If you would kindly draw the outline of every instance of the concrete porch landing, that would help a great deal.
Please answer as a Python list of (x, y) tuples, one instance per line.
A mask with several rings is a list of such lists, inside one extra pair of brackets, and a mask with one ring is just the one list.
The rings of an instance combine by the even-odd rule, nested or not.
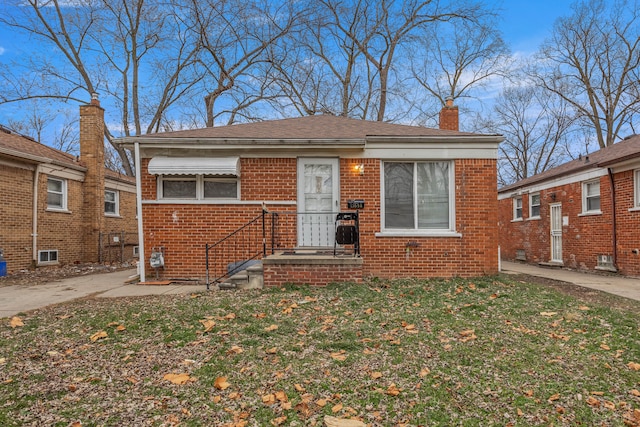
[(363, 258), (350, 255), (341, 255), (337, 256), (299, 252), (294, 254), (281, 253), (268, 256), (262, 259), (264, 280), (264, 286), (281, 286), (285, 284), (300, 284), (316, 286), (324, 286), (333, 282), (352, 282), (361, 283), (363, 279)]

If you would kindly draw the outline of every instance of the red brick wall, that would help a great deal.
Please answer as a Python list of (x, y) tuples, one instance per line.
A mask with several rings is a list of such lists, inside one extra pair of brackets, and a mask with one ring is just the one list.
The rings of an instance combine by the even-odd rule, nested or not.
[[(562, 238), (564, 266), (577, 269), (592, 270), (597, 266), (597, 255), (613, 255), (613, 241), (612, 236), (613, 224), (610, 181), (608, 176), (602, 176), (600, 180), (601, 215), (582, 215), (582, 182), (577, 182), (541, 191), (540, 220), (529, 219), (529, 194), (523, 194), (523, 221), (513, 221), (513, 198), (499, 200), (499, 219), (501, 255), (504, 260), (513, 260), (516, 256), (516, 250), (525, 249), (527, 261), (533, 263), (546, 262), (550, 261), (550, 231), (549, 227), (550, 203), (562, 203), (562, 217), (568, 217), (568, 225), (564, 226)], [(638, 259), (631, 251), (640, 242), (640, 212), (628, 212), (633, 205), (633, 171), (614, 174), (616, 188), (618, 267), (622, 274), (640, 275)]]
[(350, 282), (361, 283), (363, 278), (362, 265), (295, 265), (281, 264), (276, 266), (268, 265), (263, 265), (264, 286), (269, 287), (276, 286), (280, 286), (288, 283), (303, 284), (314, 286), (325, 286), (331, 283)]
[[(360, 215), (361, 251), (364, 262), (363, 274), (367, 276), (392, 277), (433, 277), (472, 276), (497, 273), (497, 219), (496, 160), (459, 160), (455, 162), (456, 208), (456, 229), (463, 237), (375, 237), (380, 230), (380, 159), (340, 159), (340, 209), (346, 209), (346, 200), (356, 198), (365, 200), (365, 206)], [(217, 205), (207, 204), (145, 204), (143, 208), (144, 224), (145, 254), (149, 278), (155, 274), (148, 264), (148, 257), (152, 247), (164, 246), (166, 268), (160, 272), (164, 277), (184, 277), (203, 278), (205, 261), (204, 248), (205, 242), (214, 242), (240, 227), (261, 212), (260, 205), (242, 204)], [(259, 201), (268, 200), (296, 201), (297, 159), (243, 159), (241, 161), (241, 200)], [(142, 177), (143, 200), (156, 200), (156, 177), (147, 173), (148, 159), (142, 159)], [(269, 206), (270, 210), (295, 212), (295, 206)], [(420, 245), (407, 256), (406, 243), (412, 241)], [(354, 168), (355, 164), (364, 164), (364, 175), (360, 175)], [(296, 236), (290, 236), (292, 242)]]
[(616, 202), (616, 224), (617, 232), (616, 236), (617, 252), (617, 266), (622, 274), (633, 276), (640, 276), (640, 254), (632, 252), (635, 250), (640, 250), (640, 211), (636, 210), (632, 211), (628, 210), (634, 206), (634, 170), (622, 172), (614, 175)]
[(32, 214), (32, 199), (33, 179), (34, 171), (0, 164), (0, 190), (3, 195), (3, 201), (0, 205), (0, 249), (4, 249), (4, 257), (6, 261), (7, 271), (10, 272), (29, 267), (32, 259)]

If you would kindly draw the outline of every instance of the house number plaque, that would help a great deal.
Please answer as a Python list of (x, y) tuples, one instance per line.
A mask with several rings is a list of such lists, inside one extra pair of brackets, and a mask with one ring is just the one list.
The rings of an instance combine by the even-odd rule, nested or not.
[(347, 208), (350, 209), (364, 209), (365, 205), (365, 204), (364, 200), (360, 199), (356, 199), (358, 200), (347, 200)]

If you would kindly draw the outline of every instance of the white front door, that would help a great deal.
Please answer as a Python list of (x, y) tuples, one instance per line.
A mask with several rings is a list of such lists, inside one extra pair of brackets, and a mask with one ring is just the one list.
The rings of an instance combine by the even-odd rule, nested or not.
[(562, 209), (561, 204), (552, 204), (550, 207), (550, 224), (551, 246), (551, 262), (563, 263), (562, 250)]
[(338, 210), (339, 204), (339, 159), (325, 158), (299, 158), (298, 166), (298, 247), (332, 247), (335, 239), (335, 215)]

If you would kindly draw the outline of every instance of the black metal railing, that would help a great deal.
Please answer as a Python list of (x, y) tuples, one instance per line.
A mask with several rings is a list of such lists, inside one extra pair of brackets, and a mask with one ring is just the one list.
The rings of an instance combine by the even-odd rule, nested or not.
[(266, 255), (266, 225), (265, 218), (268, 212), (265, 209), (261, 214), (227, 236), (212, 244), (205, 244), (206, 280), (207, 289), (210, 289), (211, 277), (213, 273), (213, 282), (217, 283), (243, 269), (252, 261)]
[[(261, 214), (217, 242), (212, 244), (206, 244), (206, 284), (208, 290), (211, 283), (218, 283), (249, 266), (253, 261), (277, 252), (294, 252), (303, 249), (312, 249), (319, 252), (323, 250), (328, 254), (336, 255), (336, 229), (338, 212), (317, 213), (313, 212), (270, 212), (264, 209)], [(357, 243), (353, 250), (359, 254), (359, 247)]]

